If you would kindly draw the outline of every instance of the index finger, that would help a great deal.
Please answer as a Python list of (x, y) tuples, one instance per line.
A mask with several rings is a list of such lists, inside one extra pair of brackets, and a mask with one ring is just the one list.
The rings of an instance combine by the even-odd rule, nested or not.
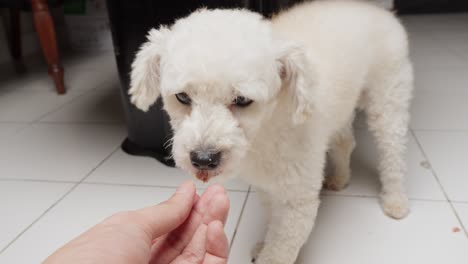
[(225, 222), (229, 209), (229, 199), (223, 187), (219, 185), (211, 185), (208, 188), (198, 200), (195, 204), (190, 215), (188, 217), (184, 223), (171, 232), (166, 236), (161, 237), (154, 242), (152, 249), (152, 259), (151, 264), (164, 264), (169, 263), (175, 259), (184, 249), (192, 239), (199, 226), (203, 223), (207, 225), (214, 220)]
[(186, 181), (180, 186), (172, 197), (166, 201), (157, 205), (148, 207), (135, 211), (140, 217), (140, 223), (144, 229), (144, 231), (150, 235), (152, 240), (170, 232), (182, 224), (186, 220), (190, 213), (194, 204), (196, 195), (195, 185), (190, 181)]

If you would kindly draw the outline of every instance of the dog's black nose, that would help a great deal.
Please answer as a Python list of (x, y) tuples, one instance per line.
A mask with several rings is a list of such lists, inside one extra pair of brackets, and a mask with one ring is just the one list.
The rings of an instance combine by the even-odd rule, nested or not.
[(196, 168), (202, 170), (211, 170), (216, 168), (219, 164), (221, 160), (221, 152), (217, 152), (212, 150), (205, 151), (203, 150), (201, 151), (194, 151), (190, 152), (190, 157), (192, 165)]

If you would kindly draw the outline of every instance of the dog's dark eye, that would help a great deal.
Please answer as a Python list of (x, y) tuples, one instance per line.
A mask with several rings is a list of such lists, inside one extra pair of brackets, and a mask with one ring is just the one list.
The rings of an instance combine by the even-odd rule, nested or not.
[(240, 96), (236, 97), (233, 101), (233, 105), (235, 105), (241, 107), (246, 107), (252, 103), (254, 101), (252, 100), (242, 96)]
[(190, 97), (184, 92), (180, 93), (179, 93), (175, 95), (178, 101), (183, 104), (188, 105), (190, 105), (192, 101)]

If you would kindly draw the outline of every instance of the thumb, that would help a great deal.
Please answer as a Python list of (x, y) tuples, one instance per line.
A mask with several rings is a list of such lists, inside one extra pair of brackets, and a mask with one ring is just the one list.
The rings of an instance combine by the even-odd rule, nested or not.
[(140, 217), (142, 226), (146, 232), (151, 236), (151, 241), (173, 230), (179, 226), (186, 220), (190, 213), (195, 202), (196, 193), (195, 186), (192, 181), (186, 181), (180, 185), (174, 195), (169, 199), (157, 205), (148, 207), (135, 211)]

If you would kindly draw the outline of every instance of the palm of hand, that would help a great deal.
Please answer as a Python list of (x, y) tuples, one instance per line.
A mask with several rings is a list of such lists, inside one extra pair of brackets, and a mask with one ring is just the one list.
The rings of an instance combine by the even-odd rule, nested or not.
[[(160, 210), (158, 214), (148, 212), (155, 209), (150, 207), (141, 210), (116, 214), (89, 230), (79, 237), (69, 243), (46, 260), (43, 264), (65, 263), (101, 263), (124, 264), (176, 264), (180, 263), (191, 264), (227, 264), (228, 244), (223, 228), (229, 209), (229, 201), (223, 188), (219, 186), (210, 186), (201, 197), (195, 194), (195, 190), (193, 186), (181, 194), (177, 194), (169, 200), (157, 206)], [(180, 206), (181, 200), (185, 198), (186, 208), (174, 213), (174, 207)], [(159, 223), (157, 227), (147, 225), (155, 222)], [(179, 201), (174, 201), (178, 197)]]

